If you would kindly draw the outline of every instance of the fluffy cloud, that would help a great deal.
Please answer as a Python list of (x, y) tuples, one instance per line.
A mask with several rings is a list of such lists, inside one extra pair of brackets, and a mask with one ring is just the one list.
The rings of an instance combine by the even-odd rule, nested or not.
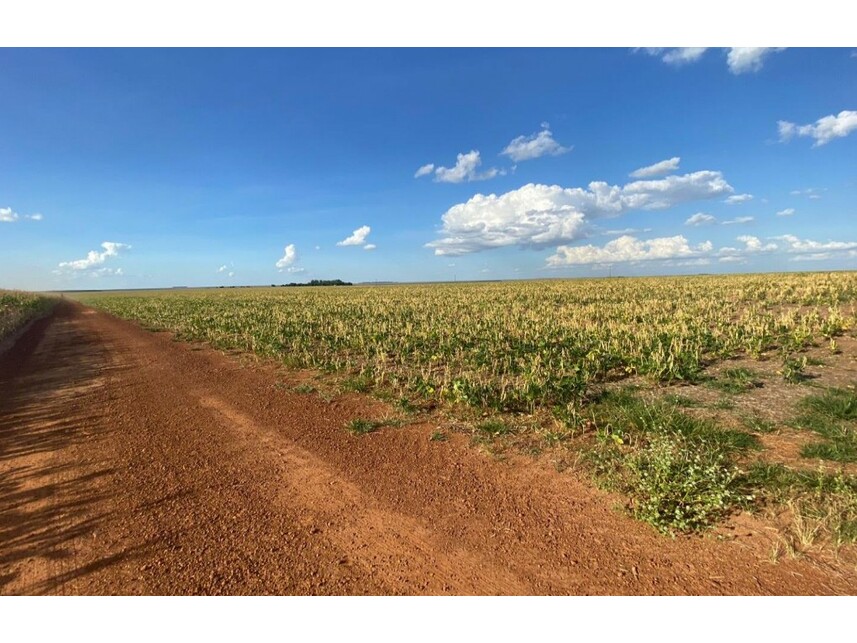
[(744, 248), (724, 247), (717, 251), (721, 262), (737, 261), (743, 255), (753, 254), (761, 252), (772, 252), (778, 249), (777, 244), (773, 243), (764, 244), (759, 238), (749, 235), (744, 235), (737, 237), (737, 241), (744, 244)]
[(723, 221), (721, 225), (726, 225), (743, 224), (751, 222), (754, 220), (754, 216), (740, 216), (729, 220)]
[(844, 110), (835, 115), (830, 115), (820, 118), (813, 124), (800, 125), (787, 121), (778, 121), (779, 138), (781, 142), (786, 142), (795, 137), (811, 137), (815, 140), (813, 147), (824, 145), (836, 138), (844, 137), (857, 129), (857, 111)]
[(350, 236), (336, 244), (338, 246), (361, 246), (365, 244), (367, 236), (370, 234), (371, 230), (370, 226), (365, 225), (353, 231)]
[(557, 156), (571, 151), (572, 147), (564, 147), (554, 140), (548, 123), (543, 123), (541, 131), (528, 136), (519, 136), (510, 142), (501, 153), (516, 162), (533, 159), (548, 155)]
[(226, 272), (228, 270), (228, 266), (226, 265), (222, 265), (218, 268), (217, 272), (220, 273)]
[(753, 195), (749, 194), (739, 194), (737, 195), (733, 195), (728, 197), (725, 201), (729, 205), (734, 205), (744, 203), (749, 201), (753, 199)]
[(574, 247), (560, 246), (556, 249), (556, 253), (547, 258), (547, 266), (554, 267), (588, 264), (601, 264), (701, 257), (712, 251), (712, 244), (708, 240), (695, 246), (690, 245), (685, 237), (681, 235), (643, 240), (627, 235), (611, 241), (600, 247), (592, 245)]
[(714, 216), (700, 212), (695, 214), (690, 217), (685, 221), (685, 225), (692, 226), (698, 226), (714, 224), (718, 220)]
[[(786, 48), (735, 47), (728, 50), (726, 60), (729, 70), (734, 74), (739, 74), (759, 71), (762, 67), (765, 59), (773, 53), (782, 51)], [(688, 47), (684, 48), (642, 48), (649, 55), (660, 57), (663, 62), (673, 66), (680, 66), (699, 61), (708, 49), (700, 47)]]
[(669, 65), (678, 66), (698, 61), (707, 50), (707, 48), (701, 47), (688, 47), (684, 48), (642, 48), (649, 55), (661, 57), (661, 60)]
[(375, 244), (369, 243), (363, 246), (363, 250), (370, 251), (376, 249), (377, 247)]
[(793, 208), (787, 208), (782, 210), (781, 210), (776, 213), (776, 216), (782, 217), (791, 216), (795, 214), (795, 209)]
[(830, 241), (826, 242), (820, 242), (811, 240), (801, 239), (794, 235), (782, 235), (774, 238), (783, 241), (786, 245), (786, 251), (793, 253), (802, 253), (838, 252), (857, 249), (857, 242)]
[(530, 184), (498, 196), (478, 194), (466, 202), (451, 207), (442, 217), (441, 238), (426, 245), (438, 255), (460, 255), (493, 248), (512, 246), (539, 248), (580, 238), (586, 233), (592, 218), (618, 216), (628, 211), (664, 209), (685, 202), (721, 197), (734, 191), (718, 171), (700, 171), (688, 174), (671, 176), (656, 180), (631, 182), (623, 186), (610, 185), (604, 182), (592, 182), (585, 188), (563, 188), (557, 185)]
[(705, 47), (686, 47), (684, 48), (676, 48), (667, 50), (662, 57), (663, 61), (668, 64), (678, 66), (694, 62), (700, 59), (707, 50)]
[(290, 244), (284, 247), (284, 255), (276, 262), (275, 266), (280, 272), (284, 271), (291, 272), (301, 272), (304, 270), (293, 265), (297, 260), (297, 254), (295, 244)]
[(730, 71), (734, 74), (740, 74), (750, 72), (757, 72), (762, 68), (765, 59), (771, 54), (783, 51), (785, 48), (743, 47), (731, 48), (727, 56), (727, 64)]
[(414, 174), (414, 178), (419, 178), (431, 174), (434, 170), (435, 167), (433, 163), (429, 163), (420, 167)]
[(640, 168), (630, 173), (631, 178), (647, 178), (675, 171), (679, 169), (680, 157), (672, 157), (672, 158), (655, 163), (651, 165)]
[(495, 168), (491, 168), (482, 172), (477, 171), (481, 164), (480, 152), (475, 149), (467, 153), (458, 153), (456, 165), (451, 168), (441, 166), (437, 167), (430, 163), (422, 166), (415, 173), (415, 179), (434, 173), (434, 181), (438, 182), (457, 183), (467, 182), (490, 179), (504, 172)]
[[(101, 245), (104, 251), (100, 252), (94, 250), (88, 252), (86, 258), (65, 262), (58, 263), (58, 272), (79, 271), (88, 271), (103, 265), (107, 259), (114, 257), (119, 256), (120, 252), (131, 248), (131, 246), (123, 243), (111, 242), (103, 242)], [(111, 270), (97, 270), (98, 274), (122, 274), (118, 272)]]
[(0, 208), (0, 222), (5, 222), (9, 223), (17, 221), (22, 218), (36, 221), (40, 221), (43, 219), (43, 215), (39, 213), (28, 215), (20, 215), (9, 207)]
[(745, 244), (745, 250), (749, 252), (763, 252), (772, 251), (777, 249), (777, 245), (772, 243), (767, 244), (763, 244), (757, 237), (749, 235), (744, 235), (737, 237), (737, 240)]

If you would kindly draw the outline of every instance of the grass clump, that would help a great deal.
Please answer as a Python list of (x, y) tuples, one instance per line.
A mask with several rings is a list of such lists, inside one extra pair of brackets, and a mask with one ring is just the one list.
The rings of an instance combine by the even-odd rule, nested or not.
[(514, 432), (514, 427), (502, 421), (502, 420), (493, 419), (484, 421), (477, 425), (477, 431), (484, 436), (491, 438), (495, 438), (508, 435)]
[(413, 404), (409, 398), (402, 396), (396, 402), (396, 404), (401, 411), (409, 414), (414, 413), (418, 411), (418, 407), (414, 404)]
[(603, 428), (609, 427), (613, 432), (619, 432), (624, 440), (629, 443), (639, 440), (643, 437), (658, 434), (677, 434), (690, 439), (707, 442), (714, 448), (726, 452), (759, 448), (759, 443), (756, 437), (744, 431), (721, 428), (710, 420), (694, 417), (683, 412), (675, 406), (665, 402), (647, 402), (628, 392), (606, 393), (593, 407), (592, 411), (596, 426)]
[(364, 435), (373, 432), (385, 424), (383, 422), (379, 421), (368, 420), (360, 418), (356, 418), (349, 421), (346, 427), (351, 434), (356, 435)]
[(793, 470), (781, 464), (758, 463), (752, 467), (748, 473), (746, 480), (764, 503), (788, 509), (790, 520), (785, 532), (790, 546), (793, 550), (807, 549), (820, 540), (828, 540), (836, 546), (857, 542), (857, 477), (840, 472), (833, 474), (803, 470)]
[(709, 386), (721, 391), (732, 394), (738, 394), (745, 393), (755, 388), (761, 387), (762, 383), (755, 372), (746, 368), (732, 368), (725, 370), (715, 379), (709, 381)]
[(668, 394), (663, 397), (664, 402), (670, 405), (683, 408), (698, 408), (704, 405), (700, 402), (692, 398), (678, 394)]
[(842, 462), (857, 462), (857, 394), (849, 389), (831, 388), (820, 394), (807, 396), (799, 403), (800, 413), (793, 423), (798, 428), (811, 430), (825, 440), (805, 445), (801, 453), (804, 457), (825, 459)]
[(349, 377), (343, 380), (341, 386), (343, 390), (348, 391), (362, 393), (367, 393), (372, 389), (373, 383), (372, 379), (364, 375)]
[(752, 433), (772, 433), (776, 428), (776, 423), (772, 421), (763, 418), (757, 414), (746, 415), (741, 418), (743, 425)]

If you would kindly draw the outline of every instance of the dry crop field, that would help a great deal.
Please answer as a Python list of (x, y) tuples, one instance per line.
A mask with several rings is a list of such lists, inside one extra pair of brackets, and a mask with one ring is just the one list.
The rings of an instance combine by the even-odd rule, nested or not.
[(395, 409), (385, 420), (354, 418), (345, 428), (358, 435), (428, 419), (438, 424), (430, 440), (445, 441), (451, 432), (470, 434), (473, 444), (500, 458), (514, 453), (549, 459), (559, 470), (572, 469), (626, 499), (624, 510), (667, 534), (710, 530), (744, 511), (772, 522), (780, 532), (771, 558), (818, 549), (847, 554), (857, 534), (857, 273), (785, 274), (317, 288), (247, 288), (88, 293), (75, 295), (80, 301), (153, 330), (171, 331), (177, 340), (204, 342), (220, 349), (251, 353), (307, 372), (297, 391), (325, 396), (344, 390), (374, 394)]

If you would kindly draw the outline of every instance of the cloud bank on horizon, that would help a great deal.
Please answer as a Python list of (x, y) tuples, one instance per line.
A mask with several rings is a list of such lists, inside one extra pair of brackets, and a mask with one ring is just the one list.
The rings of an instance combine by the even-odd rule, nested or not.
[(541, 248), (582, 238), (589, 231), (592, 219), (616, 217), (633, 210), (661, 210), (682, 203), (715, 198), (734, 192), (719, 171), (704, 170), (682, 175), (674, 175), (654, 180), (638, 181), (619, 186), (600, 181), (591, 182), (586, 188), (564, 188), (557, 185), (529, 184), (501, 195), (479, 193), (466, 202), (451, 207), (442, 217), (441, 238), (426, 244), (437, 255), (462, 255), (505, 246), (516, 246), (524, 248)]

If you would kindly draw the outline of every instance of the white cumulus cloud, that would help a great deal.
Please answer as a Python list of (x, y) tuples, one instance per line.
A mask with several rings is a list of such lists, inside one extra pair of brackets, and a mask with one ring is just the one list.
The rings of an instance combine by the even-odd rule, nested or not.
[(706, 170), (683, 175), (675, 175), (656, 180), (631, 182), (623, 186), (610, 185), (604, 182), (592, 182), (585, 188), (564, 188), (558, 185), (530, 184), (498, 196), (478, 194), (466, 202), (451, 207), (442, 217), (441, 238), (426, 245), (438, 255), (460, 255), (493, 248), (512, 246), (538, 248), (578, 239), (588, 231), (590, 218), (619, 216), (629, 211), (665, 209), (681, 203), (721, 197), (734, 191), (719, 172)]
[(375, 244), (369, 243), (363, 246), (363, 250), (370, 251), (376, 249), (377, 247)]
[(721, 225), (736, 225), (745, 224), (753, 221), (755, 217), (751, 216), (739, 216), (741, 217), (736, 217), (732, 219), (723, 221)]
[(602, 264), (659, 260), (692, 258), (704, 256), (712, 251), (712, 244), (708, 240), (692, 247), (683, 235), (642, 240), (626, 235), (611, 241), (600, 247), (591, 245), (573, 247), (559, 246), (554, 254), (547, 258), (547, 266), (554, 267), (589, 264)]
[(665, 48), (653, 48), (643, 48), (643, 51), (652, 56), (660, 57), (663, 62), (673, 66), (679, 66), (698, 61), (708, 49), (704, 47)]
[(284, 247), (284, 255), (276, 262), (275, 266), (281, 273), (284, 269), (289, 272), (295, 272), (302, 269), (295, 268), (294, 264), (297, 260), (297, 254), (295, 244), (290, 244)]
[(547, 123), (542, 123), (543, 128), (540, 132), (527, 136), (519, 136), (512, 140), (501, 153), (516, 162), (533, 159), (548, 155), (555, 156), (569, 152), (573, 148), (562, 146), (554, 139)]
[(121, 274), (121, 269), (112, 270), (99, 268), (110, 258), (119, 256), (120, 252), (131, 248), (131, 246), (123, 243), (113, 242), (108, 241), (101, 244), (102, 252), (93, 250), (88, 252), (86, 258), (59, 263), (57, 273), (77, 272), (84, 271), (90, 271), (98, 275), (117, 274)]
[(661, 58), (665, 63), (678, 66), (698, 61), (707, 50), (707, 47), (686, 47), (682, 48), (676, 48), (667, 50)]
[(857, 249), (857, 242), (835, 241), (820, 242), (806, 239), (801, 239), (794, 235), (787, 234), (775, 237), (773, 238), (783, 241), (786, 245), (787, 252), (803, 254), (807, 253), (838, 252), (847, 251)]
[(0, 222), (4, 222), (11, 223), (23, 218), (36, 221), (41, 221), (43, 218), (43, 214), (37, 213), (26, 215), (21, 215), (10, 207), (4, 207), (0, 209)]
[(434, 173), (434, 181), (438, 182), (455, 183), (467, 182), (490, 179), (504, 173), (504, 172), (493, 167), (480, 173), (481, 159), (480, 152), (472, 149), (469, 153), (458, 153), (456, 164), (451, 168), (429, 164), (424, 165), (417, 170), (414, 176), (418, 178)]
[(781, 210), (776, 213), (776, 216), (782, 217), (791, 216), (795, 214), (795, 209), (793, 208), (786, 208), (782, 210)]
[(730, 71), (734, 74), (739, 74), (760, 71), (766, 58), (771, 54), (783, 51), (786, 48), (746, 47), (732, 47), (727, 55), (727, 64)]
[(642, 167), (630, 173), (630, 176), (634, 178), (647, 178), (664, 174), (675, 171), (679, 169), (680, 157), (672, 157), (672, 158), (661, 161), (648, 166)]
[[(766, 58), (773, 53), (782, 51), (786, 48), (744, 47), (736, 47), (727, 49), (726, 61), (730, 72), (736, 75), (749, 72), (757, 72), (762, 68)], [(650, 55), (660, 57), (663, 62), (676, 67), (696, 62), (702, 58), (708, 48), (700, 47), (685, 47), (683, 48), (643, 48), (643, 51)]]
[(713, 216), (708, 214), (699, 212), (695, 214), (690, 217), (685, 221), (685, 225), (692, 226), (697, 226), (708, 225), (716, 223), (717, 219)]
[(725, 247), (721, 248), (717, 254), (721, 256), (720, 261), (728, 261), (743, 255), (752, 254), (762, 252), (772, 252), (778, 250), (778, 245), (774, 243), (764, 243), (757, 237), (749, 235), (740, 235), (736, 240), (744, 244), (744, 248)]
[(749, 194), (739, 194), (737, 195), (733, 195), (728, 197), (725, 201), (729, 205), (734, 205), (744, 203), (749, 201), (753, 199), (753, 195)]
[(367, 236), (371, 233), (371, 226), (365, 225), (353, 231), (351, 235), (336, 244), (338, 246), (361, 246), (365, 244)]
[(431, 174), (434, 170), (435, 167), (433, 163), (429, 163), (420, 167), (414, 174), (414, 178), (419, 178)]
[(820, 118), (813, 124), (798, 125), (792, 122), (782, 120), (778, 122), (779, 137), (781, 142), (786, 142), (795, 137), (810, 137), (814, 139), (813, 147), (818, 147), (828, 143), (836, 138), (845, 137), (857, 129), (857, 111), (844, 110), (835, 115), (828, 115)]

